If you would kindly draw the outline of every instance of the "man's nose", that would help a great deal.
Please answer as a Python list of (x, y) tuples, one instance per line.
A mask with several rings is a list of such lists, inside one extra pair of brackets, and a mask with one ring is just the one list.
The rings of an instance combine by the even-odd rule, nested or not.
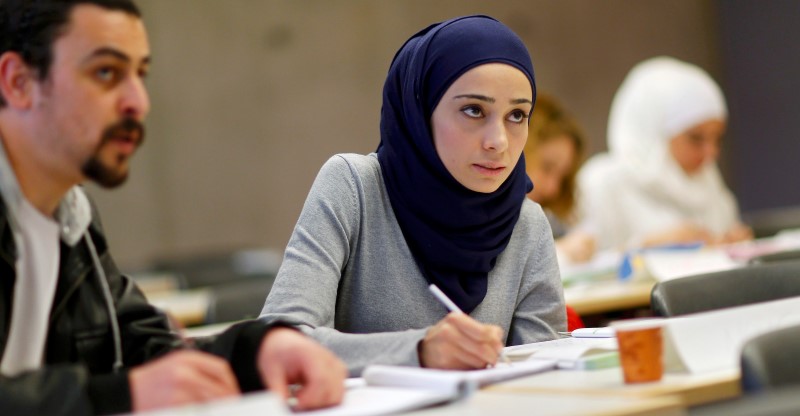
[(144, 83), (140, 78), (130, 80), (125, 86), (123, 92), (120, 102), (120, 111), (124, 116), (133, 118), (137, 120), (142, 121), (150, 111), (150, 105), (149, 96)]

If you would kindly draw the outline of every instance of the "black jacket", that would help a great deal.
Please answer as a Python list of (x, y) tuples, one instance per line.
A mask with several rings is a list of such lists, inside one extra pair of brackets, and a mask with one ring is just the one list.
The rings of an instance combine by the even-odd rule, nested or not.
[[(170, 329), (166, 317), (147, 302), (143, 295), (129, 277), (121, 275), (110, 256), (97, 213), (93, 211), (93, 221), (88, 230), (95, 245), (109, 283), (120, 329), (124, 369), (116, 373), (111, 369), (115, 358), (113, 336), (103, 294), (85, 239), (71, 248), (62, 242), (58, 283), (51, 312), (43, 368), (10, 378), (0, 375), (0, 415), (76, 415), (126, 412), (132, 410), (127, 370), (178, 348), (182, 348), (182, 342)], [(269, 326), (259, 321), (250, 321), (233, 327), (219, 336), (198, 340), (195, 346), (228, 359), (244, 392), (263, 388), (255, 363), (258, 347)], [(0, 358), (4, 353), (9, 334), (15, 273), (16, 250), (11, 229), (7, 221), (5, 205), (0, 197)]]

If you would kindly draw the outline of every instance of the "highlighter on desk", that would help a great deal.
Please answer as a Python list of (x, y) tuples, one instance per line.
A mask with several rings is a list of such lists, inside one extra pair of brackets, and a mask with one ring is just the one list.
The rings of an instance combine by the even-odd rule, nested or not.
[(559, 332), (560, 335), (566, 336), (570, 336), (576, 338), (611, 338), (615, 337), (615, 330), (610, 327), (599, 327), (597, 328), (582, 328), (576, 329), (570, 332)]
[[(432, 293), (439, 301), (443, 303), (446, 308), (451, 312), (463, 313), (463, 311), (450, 299), (434, 284), (430, 284), (429, 289)], [(500, 354), (500, 359), (505, 363), (510, 366), (511, 364), (510, 360), (502, 351)]]

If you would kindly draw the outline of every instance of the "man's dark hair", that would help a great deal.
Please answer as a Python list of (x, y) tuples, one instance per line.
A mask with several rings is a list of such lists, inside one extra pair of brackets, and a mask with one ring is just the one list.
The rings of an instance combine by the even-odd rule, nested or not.
[[(69, 20), (73, 7), (80, 4), (91, 4), (110, 10), (119, 10), (138, 17), (142, 15), (132, 0), (0, 0), (0, 55), (8, 51), (13, 51), (19, 53), (24, 61), (35, 70), (39, 80), (47, 79), (52, 61), (52, 44), (63, 32)], [(0, 109), (7, 104), (0, 94)]]

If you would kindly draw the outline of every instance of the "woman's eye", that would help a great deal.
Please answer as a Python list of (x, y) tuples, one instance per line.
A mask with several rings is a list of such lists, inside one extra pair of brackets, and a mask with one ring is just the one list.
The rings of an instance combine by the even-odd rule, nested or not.
[(697, 146), (702, 146), (704, 142), (704, 137), (698, 134), (689, 134), (688, 137), (691, 144)]
[(528, 116), (529, 115), (521, 110), (515, 110), (508, 116), (508, 120), (515, 123), (521, 123), (525, 121), (525, 120)]
[(461, 111), (469, 117), (476, 118), (482, 117), (483, 113), (480, 107), (474, 106), (467, 106), (461, 109)]

